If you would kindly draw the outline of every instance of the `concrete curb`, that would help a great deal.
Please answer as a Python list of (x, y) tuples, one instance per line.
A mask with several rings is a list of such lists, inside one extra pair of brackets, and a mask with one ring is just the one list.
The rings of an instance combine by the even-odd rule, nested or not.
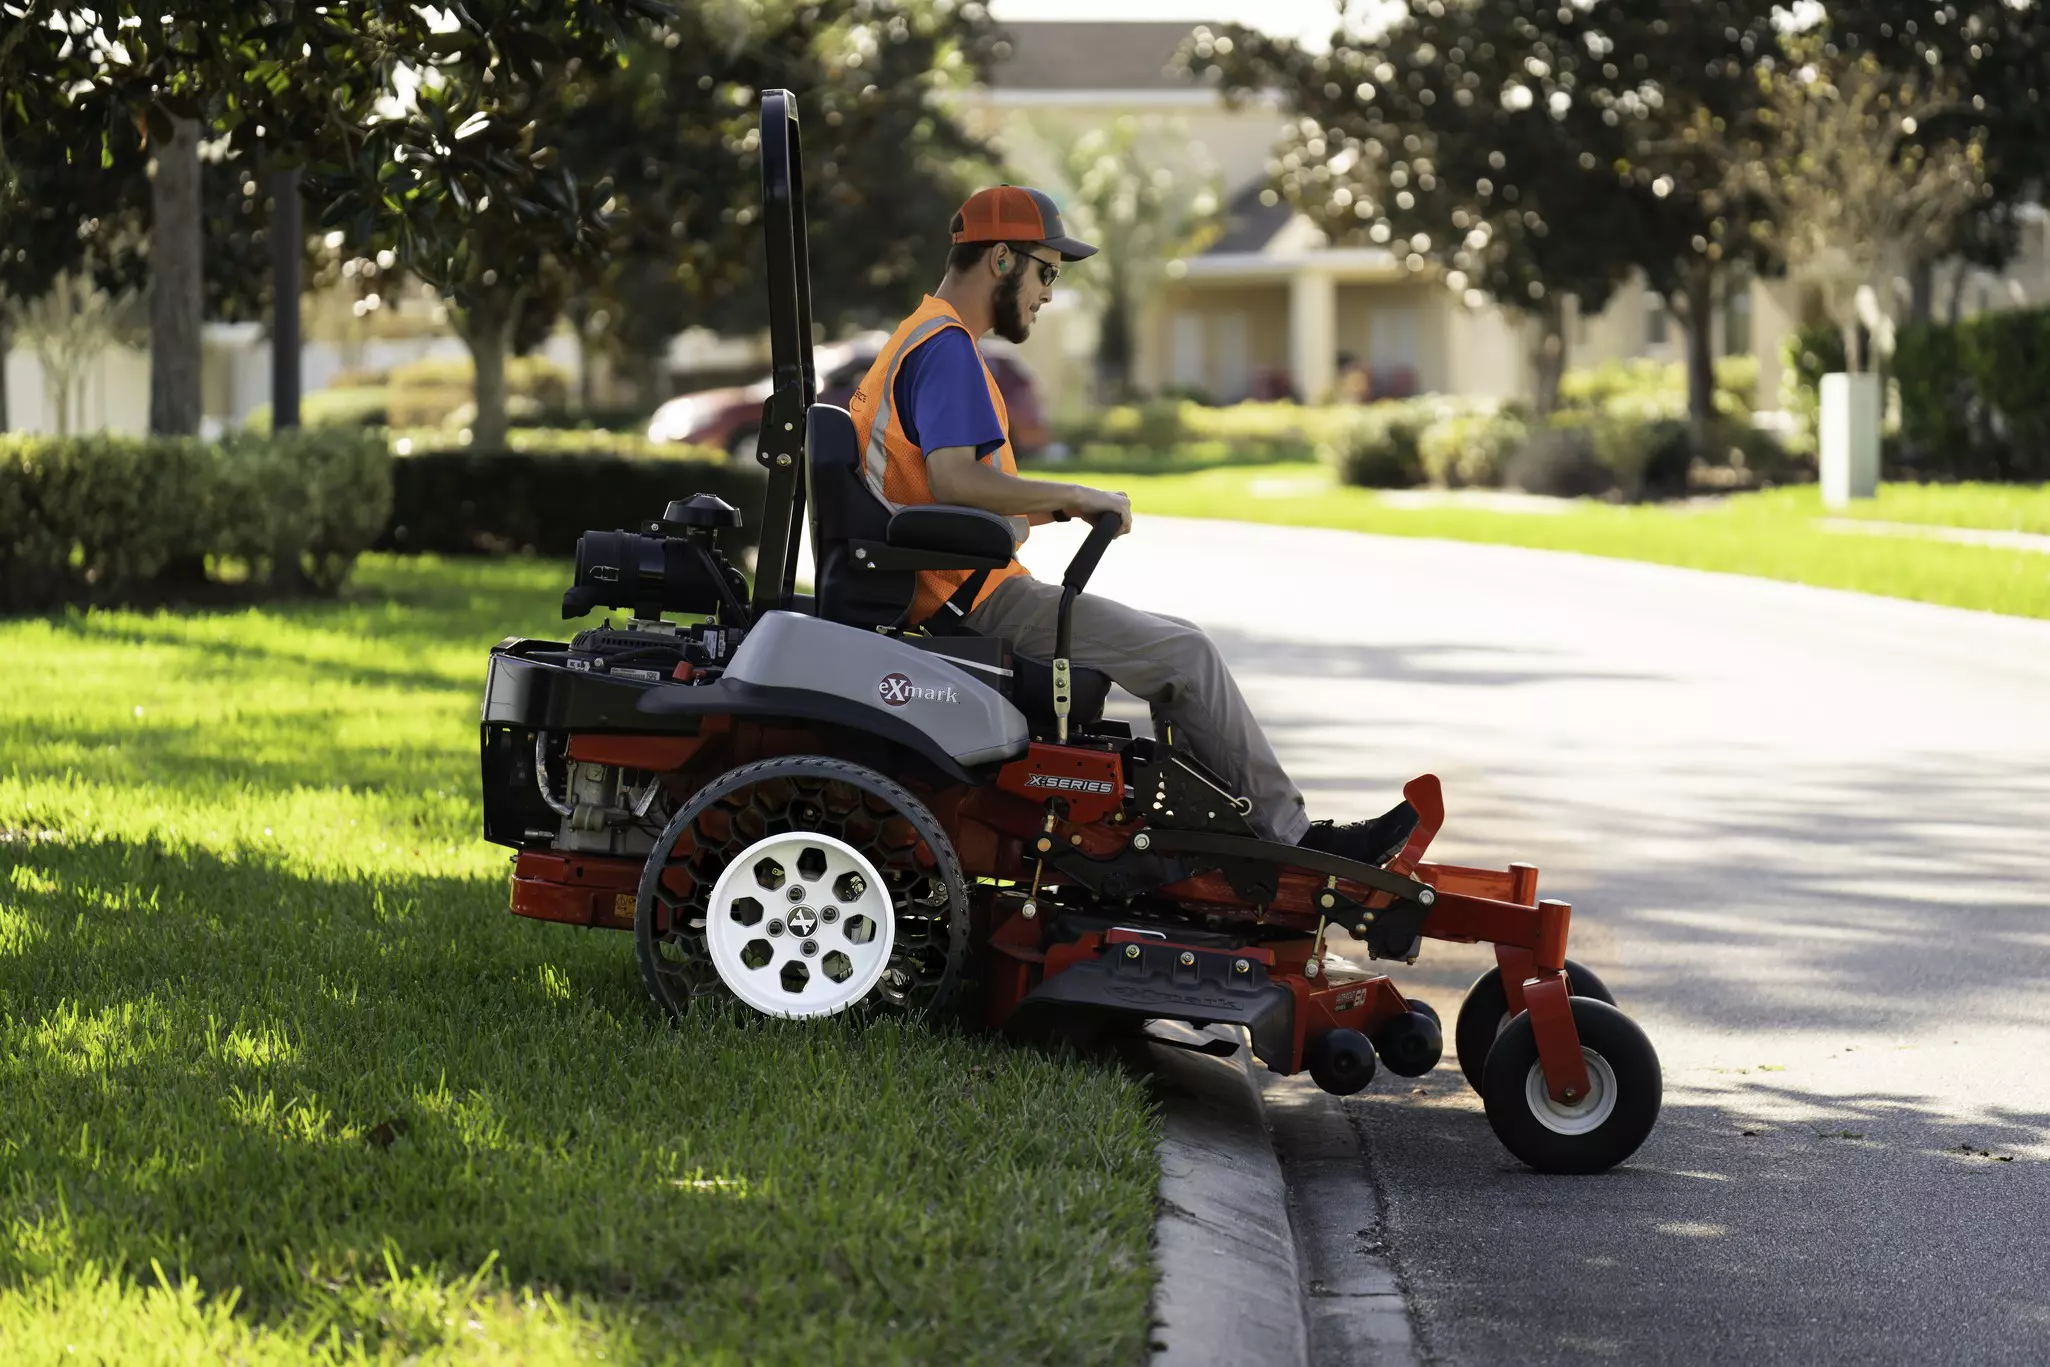
[[(1308, 1363), (1308, 1341), (1295, 1243), (1289, 1219), (1286, 1186), (1271, 1144), (1243, 1047), (1234, 1058), (1222, 1059), (1149, 1043), (1150, 1064), (1165, 1101), (1165, 1133), (1158, 1150), (1161, 1172), (1154, 1254), (1158, 1277), (1152, 1312), (1152, 1367), (1241, 1367), (1245, 1364), (1299, 1365)], [(1154, 1031), (1183, 1030), (1155, 1023)]]
[(1342, 1104), (1302, 1076), (1284, 1079), (1260, 1068), (1241, 1032), (1154, 1022), (1150, 1032), (1195, 1043), (1221, 1037), (1242, 1047), (1224, 1059), (1156, 1043), (1147, 1044), (1149, 1066), (1165, 1104), (1155, 1258), (1159, 1277), (1153, 1306), (1152, 1367), (1238, 1367), (1249, 1363), (1335, 1367), (1412, 1367), (1421, 1360), (1403, 1292), (1382, 1250), (1382, 1214), (1353, 1123)]
[(1306, 1075), (1285, 1077), (1262, 1071), (1257, 1078), (1278, 1161), (1285, 1177), (1301, 1276), (1311, 1361), (1321, 1367), (1413, 1367), (1422, 1360), (1404, 1292), (1385, 1253), (1383, 1210), (1352, 1116), (1341, 1099), (1325, 1093)]

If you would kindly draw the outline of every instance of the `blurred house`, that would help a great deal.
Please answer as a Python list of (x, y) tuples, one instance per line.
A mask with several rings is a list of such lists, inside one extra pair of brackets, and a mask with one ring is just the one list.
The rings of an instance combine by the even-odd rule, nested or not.
[[(1048, 21), (1006, 23), (1007, 45), (985, 83), (959, 95), (960, 117), (995, 146), (1018, 178), (1065, 200), (1064, 154), (1085, 134), (1128, 116), (1142, 120), (1148, 153), (1221, 184), (1224, 206), (1217, 234), (1199, 251), (1167, 263), (1137, 322), (1133, 381), (1141, 391), (1197, 393), (1222, 403), (1249, 398), (1395, 397), (1424, 391), (1508, 398), (1532, 392), (1532, 325), (1485, 302), (1471, 309), (1430, 272), (1413, 272), (1384, 247), (1332, 247), (1307, 219), (1272, 199), (1266, 165), (1284, 122), (1278, 103), (1255, 100), (1235, 109), (1172, 69), (1172, 58), (1193, 22)], [(431, 298), (403, 294), (372, 315), (347, 313), (353, 295), (307, 296), (303, 383), (309, 394), (337, 381), (415, 359), (467, 355)], [(1022, 351), (1051, 417), (1070, 416), (1092, 402), (1099, 320), (1082, 285), (1099, 262), (1074, 265)], [(1714, 353), (1759, 356), (1758, 408), (1778, 408), (1782, 341), (1815, 307), (1784, 281), (1733, 283), (1714, 323)], [(1935, 317), (2050, 304), (2050, 225), (2039, 208), (2021, 207), (2021, 254), (1999, 275), (1947, 262), (1935, 272)], [(1684, 335), (1658, 296), (1633, 282), (1595, 316), (1568, 315), (1569, 365), (1582, 366), (1623, 358), (1683, 359)], [(236, 426), (269, 401), (268, 341), (256, 325), (213, 323), (203, 333), (207, 430)], [(73, 379), (73, 430), (144, 431), (148, 412), (147, 353), (112, 342)], [(767, 369), (765, 337), (722, 337), (696, 328), (673, 339), (660, 367), (672, 391), (749, 381)], [(57, 424), (37, 356), (17, 335), (12, 353), (0, 359), (14, 429), (50, 432)], [(573, 337), (559, 330), (542, 350), (574, 377), (583, 362)], [(601, 397), (609, 392), (603, 365), (594, 374)]]
[[(1170, 68), (1192, 22), (1008, 22), (1008, 52), (964, 105), (964, 118), (996, 145), (1017, 174), (1062, 200), (1062, 152), (1085, 132), (1127, 115), (1141, 117), (1163, 142), (1163, 155), (1213, 168), (1225, 187), (1222, 233), (1203, 250), (1169, 266), (1138, 327), (1135, 382), (1143, 390), (1198, 392), (1219, 401), (1290, 395), (1303, 399), (1430, 392), (1507, 397), (1531, 393), (1533, 326), (1487, 302), (1470, 309), (1433, 274), (1412, 272), (1386, 248), (1331, 247), (1309, 220), (1273, 199), (1265, 166), (1285, 120), (1277, 103), (1253, 101), (1237, 110)], [(1815, 307), (1784, 281), (1737, 281), (1714, 320), (1714, 353), (1759, 356), (1758, 408), (1777, 409), (1782, 341)], [(1567, 315), (1570, 366), (1623, 358), (1684, 359), (1684, 334), (1657, 294), (1632, 281), (1596, 316)], [(2000, 276), (1947, 264), (1937, 272), (1936, 317), (2050, 303), (2050, 243), (2040, 213), (2025, 222), (2021, 256)], [(1056, 411), (1069, 411), (1088, 399), (1097, 329), (1081, 291), (1063, 288), (1041, 318), (1041, 331), (1025, 349)]]
[[(1267, 163), (1284, 118), (1272, 101), (1251, 101), (1236, 110), (1171, 68), (1174, 52), (1194, 26), (1185, 22), (1067, 22), (1006, 23), (1009, 49), (964, 107), (966, 121), (995, 144), (1015, 172), (1061, 200), (1063, 153), (1081, 134), (1125, 116), (1139, 116), (1158, 137), (1175, 142), (1161, 154), (1212, 170), (1225, 189), (1221, 232), (1201, 251), (1168, 265), (1137, 328), (1136, 382), (1142, 390), (1198, 393), (1224, 403), (1249, 398), (1395, 397), (1423, 391), (1513, 397), (1532, 388), (1529, 325), (1488, 303), (1470, 309), (1438, 279), (1412, 270), (1384, 247), (1332, 247), (1309, 220), (1278, 201), (1268, 187)], [(1080, 290), (1062, 290), (1040, 320), (1045, 333), (1025, 349), (1058, 407), (1086, 400), (1097, 329)], [(1625, 291), (1601, 317), (1576, 324), (1574, 364), (1616, 356), (1677, 353), (1678, 333), (1647, 317), (1643, 291)]]

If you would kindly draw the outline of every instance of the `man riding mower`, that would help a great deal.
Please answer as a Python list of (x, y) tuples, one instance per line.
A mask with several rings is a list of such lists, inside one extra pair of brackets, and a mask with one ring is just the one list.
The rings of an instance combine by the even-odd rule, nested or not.
[[(1481, 870), (1423, 861), (1444, 816), (1438, 780), (1412, 779), (1398, 808), (1372, 822), (1315, 827), (1202, 630), (1083, 594), (1092, 570), (1131, 516), (1121, 495), (1016, 477), (999, 392), (974, 347), (982, 330), (1022, 340), (1061, 267), (1094, 251), (1066, 236), (1051, 200), (1015, 186), (978, 192), (956, 217), (946, 280), (892, 336), (846, 411), (816, 402), (799, 124), (788, 92), (765, 94), (761, 137), (775, 390), (764, 407), (760, 458), (770, 473), (753, 585), (716, 547), (740, 513), (710, 495), (676, 499), (656, 522), (581, 539), (565, 618), (613, 607), (631, 613), (563, 643), (513, 638), (494, 647), (482, 710), (486, 837), (517, 849), (512, 910), (544, 919), (633, 930), (647, 990), (679, 1018), (698, 1000), (734, 1000), (770, 1016), (973, 1013), (1016, 1035), (1153, 1019), (1243, 1026), (1261, 1063), (1345, 1095), (1367, 1086), (1378, 1064), (1407, 1077), (1430, 1071), (1443, 1050), (1438, 1016), (1381, 976), (1330, 978), (1329, 932), (1341, 926), (1374, 958), (1414, 959), (1424, 937), (1494, 944), (1498, 964), (1469, 990), (1454, 1031), (1460, 1063), (1506, 1148), (1544, 1172), (1599, 1172), (1629, 1157), (1655, 1124), (1662, 1086), (1655, 1052), (1590, 971), (1565, 959), (1569, 907), (1536, 898), (1536, 869)], [(1013, 556), (1032, 523), (1075, 516), (1091, 533), (1058, 585), (1033, 580)], [(1138, 737), (1101, 714), (1113, 680), (1153, 704), (1156, 737)], [(815, 594), (796, 593), (798, 531), (810, 518)]]

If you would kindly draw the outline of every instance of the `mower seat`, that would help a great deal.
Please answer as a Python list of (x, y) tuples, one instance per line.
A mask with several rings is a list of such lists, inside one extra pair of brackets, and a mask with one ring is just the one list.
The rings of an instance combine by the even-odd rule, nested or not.
[[(829, 404), (814, 404), (808, 411), (806, 434), (807, 511), (815, 563), (814, 583), (816, 614), (827, 620), (871, 630), (895, 626), (909, 607), (916, 589), (916, 570), (866, 568), (854, 555), (852, 542), (891, 543), (890, 528), (896, 512), (876, 494), (865, 475), (864, 458), (850, 413)], [(1048, 661), (1013, 652), (1010, 699), (1026, 717), (1034, 734), (1054, 734), (1057, 730), (1053, 707), (1052, 670)], [(1099, 671), (1075, 666), (1070, 671), (1070, 731), (1100, 719), (1111, 681)], [(982, 510), (929, 505), (975, 518), (997, 520)], [(957, 627), (956, 634), (975, 634)]]

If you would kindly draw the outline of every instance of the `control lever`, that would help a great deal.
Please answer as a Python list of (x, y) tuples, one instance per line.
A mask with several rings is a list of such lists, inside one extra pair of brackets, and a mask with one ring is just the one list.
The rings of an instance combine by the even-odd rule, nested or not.
[[(1091, 533), (1070, 564), (1062, 582), (1062, 596), (1058, 614), (1056, 648), (1051, 664), (1053, 680), (1053, 704), (1059, 742), (1065, 744), (1068, 736), (1072, 692), (1070, 655), (1072, 603), (1087, 582), (1110, 543), (1122, 530), (1122, 518), (1118, 513), (1106, 512), (1096, 515)], [(1057, 518), (1065, 519), (1065, 514), (1056, 514)]]

